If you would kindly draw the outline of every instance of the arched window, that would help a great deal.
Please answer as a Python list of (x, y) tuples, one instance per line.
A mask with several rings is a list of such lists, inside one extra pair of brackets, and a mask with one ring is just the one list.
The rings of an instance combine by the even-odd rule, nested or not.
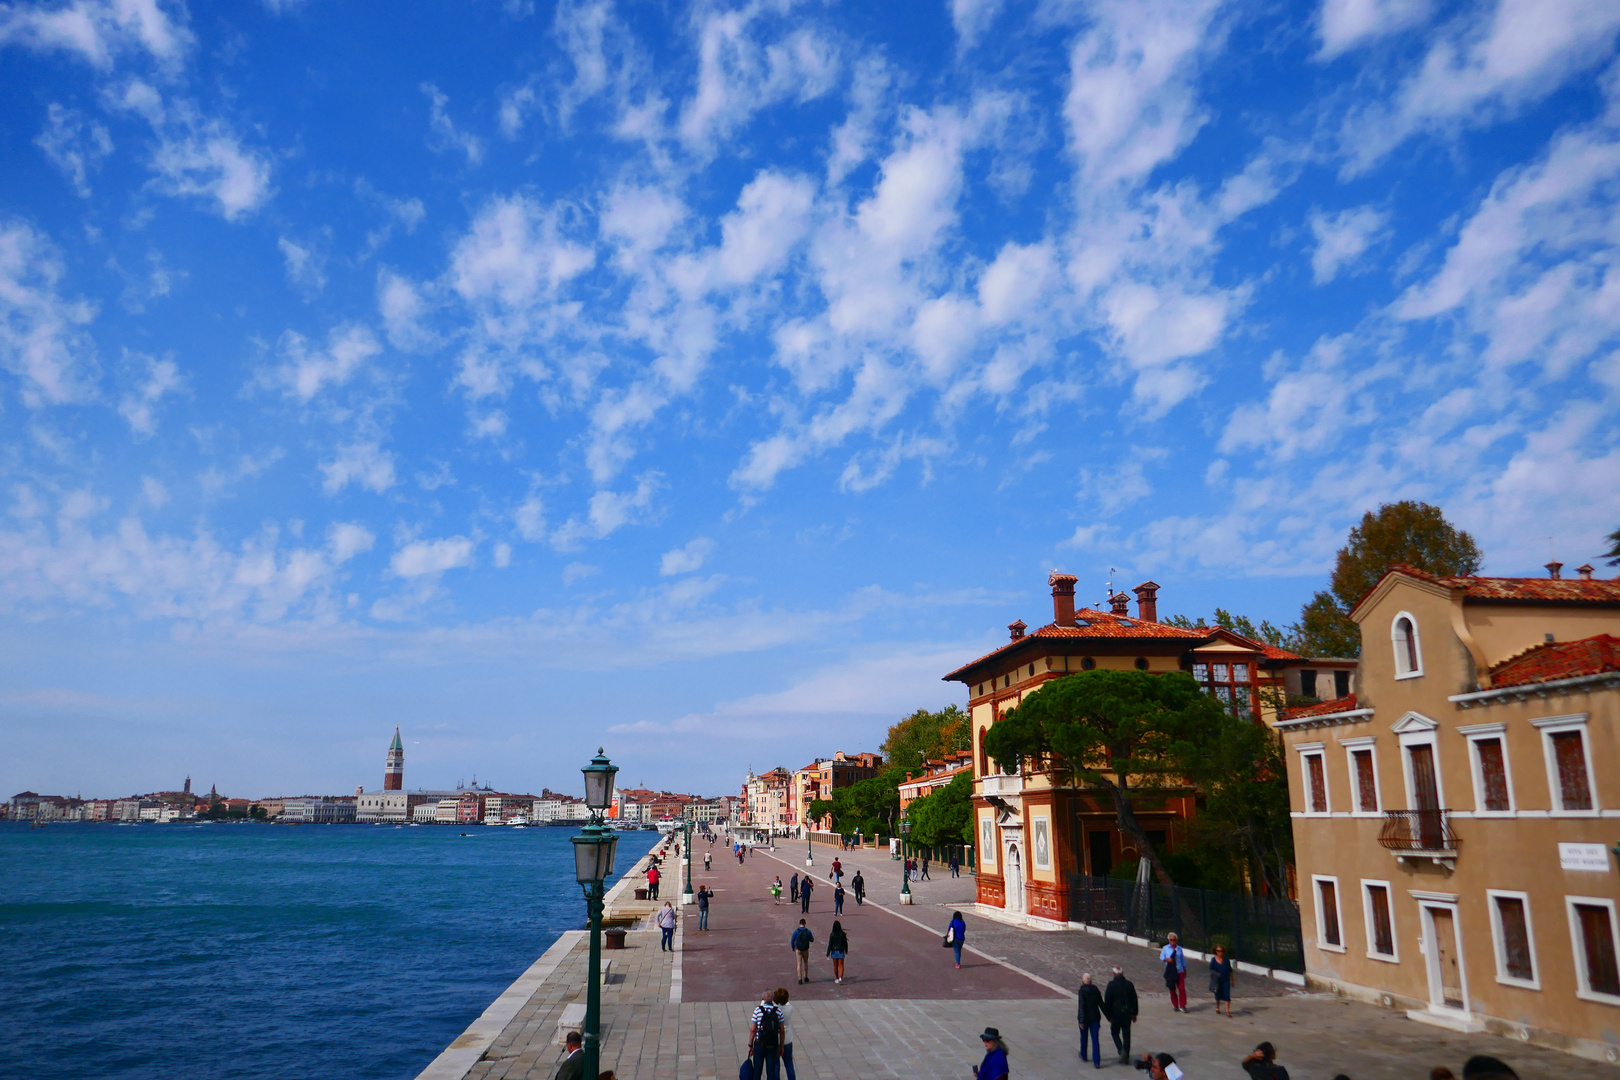
[(1395, 618), (1392, 629), (1392, 640), (1397, 678), (1415, 677), (1422, 674), (1421, 652), (1416, 622), (1410, 614), (1403, 612)]

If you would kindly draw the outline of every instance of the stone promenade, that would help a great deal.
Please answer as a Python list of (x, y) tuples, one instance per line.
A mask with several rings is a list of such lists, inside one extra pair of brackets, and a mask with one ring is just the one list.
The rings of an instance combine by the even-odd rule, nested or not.
[[(1171, 1014), (1151, 951), (1073, 931), (1040, 932), (1009, 927), (970, 916), (969, 951), (959, 973), (938, 941), (951, 908), (969, 902), (971, 878), (920, 883), (913, 907), (897, 906), (898, 867), (881, 854), (850, 855), (817, 845), (812, 910), (803, 917), (797, 905), (771, 903), (769, 883), (805, 871), (803, 843), (755, 853), (740, 867), (725, 845), (698, 841), (693, 880), (716, 890), (709, 931), (698, 932), (695, 908), (683, 911), (675, 953), (660, 952), (658, 933), (645, 921), (659, 905), (630, 899), (629, 887), (640, 883), (643, 859), (610, 896), (609, 916), (640, 921), (621, 950), (603, 952), (612, 963), (603, 990), (603, 1066), (622, 1080), (731, 1080), (745, 1055), (750, 1010), (764, 988), (786, 986), (795, 1002), (792, 1031), (797, 1071), (806, 1080), (848, 1080), (859, 1077), (971, 1079), (970, 1067), (983, 1054), (975, 1035), (987, 1024), (999, 1027), (1009, 1042), (1014, 1077), (1074, 1078), (1080, 1068), (1072, 983), (1079, 967), (1102, 976), (1115, 961), (1124, 963), (1142, 995), (1142, 1017), (1133, 1034), (1134, 1050), (1171, 1051), (1192, 1080), (1244, 1077), (1237, 1062), (1260, 1039), (1271, 1039), (1294, 1080), (1384, 1077), (1423, 1080), (1437, 1064), (1459, 1073), (1467, 1056), (1488, 1052), (1509, 1061), (1523, 1077), (1620, 1080), (1619, 1069), (1486, 1035), (1460, 1035), (1419, 1025), (1396, 1013), (1251, 978), (1237, 982), (1233, 1019), (1215, 1015), (1205, 995), (1194, 994), (1190, 1014)], [(587, 945), (583, 931), (565, 936), (418, 1078), (424, 1080), (550, 1078), (562, 1058), (558, 1028), (569, 1006), (583, 1003)], [(841, 920), (852, 941), (845, 984), (833, 985), (824, 942), (834, 916), (827, 874), (836, 853), (851, 873), (859, 865), (868, 884), (869, 903), (857, 909), (850, 895)], [(815, 934), (811, 985), (797, 986), (787, 937), (802, 916)], [(1119, 1078), (1141, 1074), (1112, 1063), (1105, 1069)], [(713, 871), (702, 872), (702, 852), (713, 851)]]

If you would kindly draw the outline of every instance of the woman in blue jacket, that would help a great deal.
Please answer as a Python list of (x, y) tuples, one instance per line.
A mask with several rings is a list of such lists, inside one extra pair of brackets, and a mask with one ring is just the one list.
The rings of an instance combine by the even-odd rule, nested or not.
[(953, 917), (946, 931), (945, 940), (953, 949), (956, 969), (961, 969), (961, 957), (965, 936), (966, 925), (961, 913), (958, 911), (953, 913)]
[(1007, 1049), (997, 1028), (988, 1026), (980, 1036), (986, 1050), (985, 1056), (980, 1064), (972, 1069), (977, 1080), (1007, 1080), (1009, 1073)]

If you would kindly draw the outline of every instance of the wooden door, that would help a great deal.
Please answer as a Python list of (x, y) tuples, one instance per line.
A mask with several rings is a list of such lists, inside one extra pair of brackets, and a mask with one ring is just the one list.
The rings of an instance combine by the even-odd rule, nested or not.
[(1439, 999), (1434, 1003), (1460, 1009), (1466, 1007), (1463, 991), (1454, 914), (1450, 908), (1431, 908), (1430, 913), (1433, 927), (1435, 951), (1434, 962), (1438, 977)]
[(1440, 818), (1438, 788), (1433, 747), (1429, 745), (1416, 745), (1408, 748), (1412, 780), (1413, 809), (1417, 811), (1416, 834), (1423, 850), (1437, 850), (1442, 847), (1443, 831)]

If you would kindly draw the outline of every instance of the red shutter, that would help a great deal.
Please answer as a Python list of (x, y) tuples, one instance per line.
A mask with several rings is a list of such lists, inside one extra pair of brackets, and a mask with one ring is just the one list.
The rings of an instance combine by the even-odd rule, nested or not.
[(1325, 782), (1323, 759), (1322, 754), (1311, 754), (1306, 756), (1306, 760), (1309, 772), (1309, 789), (1311, 804), (1310, 808), (1312, 812), (1323, 813), (1328, 812), (1328, 806)]
[(1620, 996), (1620, 966), (1617, 962), (1610, 910), (1605, 906), (1577, 904), (1576, 909), (1582, 933), (1589, 987), (1594, 992)]
[(1501, 927), (1505, 972), (1510, 977), (1528, 981), (1534, 978), (1530, 949), (1528, 930), (1523, 901), (1515, 897), (1496, 897), (1496, 903)]
[(1481, 773), (1481, 782), (1483, 801), (1482, 809), (1488, 811), (1508, 811), (1510, 807), (1502, 742), (1497, 738), (1477, 740), (1476, 747)]
[(1392, 956), (1394, 951), (1392, 926), (1387, 889), (1382, 886), (1371, 886), (1367, 886), (1374, 933), (1373, 951), (1379, 955)]
[(1373, 753), (1370, 749), (1354, 751), (1359, 792), (1359, 809), (1364, 812), (1377, 812), (1378, 803), (1374, 768)]
[(1333, 882), (1323, 881), (1319, 883), (1324, 938), (1327, 944), (1337, 946), (1342, 944), (1339, 925), (1339, 920), (1336, 899), (1336, 888)]
[(1566, 731), (1551, 734), (1560, 786), (1561, 808), (1565, 810), (1589, 810), (1593, 808), (1586, 767), (1583, 733), (1579, 731)]

